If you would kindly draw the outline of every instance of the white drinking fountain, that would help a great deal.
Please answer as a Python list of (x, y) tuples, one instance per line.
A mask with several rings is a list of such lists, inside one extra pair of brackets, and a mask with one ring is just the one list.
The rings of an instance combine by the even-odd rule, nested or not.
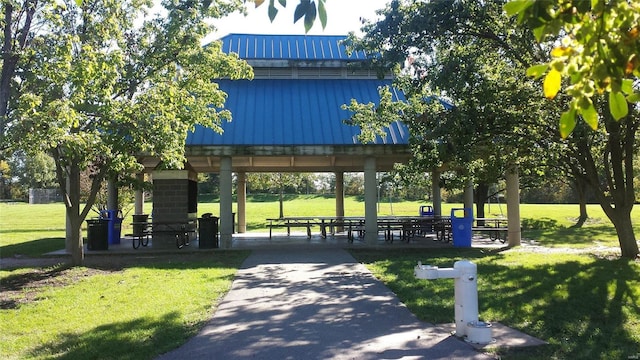
[(483, 322), (478, 320), (478, 302), (477, 279), (477, 265), (471, 261), (465, 260), (455, 262), (453, 268), (438, 268), (437, 266), (423, 265), (420, 261), (413, 271), (416, 278), (432, 280), (446, 278), (453, 278), (455, 291), (455, 322), (456, 330), (455, 335), (459, 337), (465, 337), (468, 342), (485, 345), (492, 342), (492, 327), (490, 323)]

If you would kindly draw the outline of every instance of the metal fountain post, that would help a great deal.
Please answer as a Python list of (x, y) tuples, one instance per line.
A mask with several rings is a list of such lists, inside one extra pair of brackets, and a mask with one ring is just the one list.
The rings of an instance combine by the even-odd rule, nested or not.
[(492, 342), (492, 333), (491, 324), (479, 321), (478, 316), (477, 265), (471, 261), (465, 260), (455, 261), (453, 268), (439, 268), (436, 266), (422, 265), (420, 261), (414, 270), (415, 277), (419, 279), (427, 279), (432, 280), (446, 278), (454, 278), (455, 302), (455, 316), (456, 336), (461, 337), (466, 337), (466, 340), (473, 343), (486, 344)]

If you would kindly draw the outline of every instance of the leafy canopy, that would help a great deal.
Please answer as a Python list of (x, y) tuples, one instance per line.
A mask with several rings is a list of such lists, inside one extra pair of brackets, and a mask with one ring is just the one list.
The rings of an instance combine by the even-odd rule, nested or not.
[(537, 78), (544, 76), (543, 88), (544, 96), (552, 100), (560, 92), (563, 80), (568, 80), (569, 84), (564, 90), (572, 99), (567, 110), (563, 113), (560, 119), (561, 136), (566, 137), (574, 130), (576, 123), (576, 116), (580, 115), (591, 128), (596, 129), (598, 125), (598, 113), (594, 104), (594, 94), (608, 94), (609, 110), (614, 119), (619, 120), (627, 116), (629, 112), (629, 103), (636, 103), (640, 101), (640, 94), (636, 88), (640, 72), (640, 1), (615, 0), (611, 1), (601, 0), (557, 0), (553, 1), (513, 0), (503, 6), (509, 16), (517, 16), (519, 22), (531, 27), (538, 41), (543, 42), (549, 36), (562, 36), (561, 41), (553, 45), (550, 51), (551, 58), (548, 62), (530, 67), (527, 71), (528, 75)]

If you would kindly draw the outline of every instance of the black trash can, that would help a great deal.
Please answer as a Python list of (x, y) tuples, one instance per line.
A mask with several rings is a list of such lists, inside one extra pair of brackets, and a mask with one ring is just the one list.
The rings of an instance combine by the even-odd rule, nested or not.
[(210, 214), (204, 214), (203, 217), (199, 218), (198, 230), (199, 232), (199, 248), (219, 248), (218, 231), (218, 217), (213, 216)]
[(87, 246), (88, 250), (108, 250), (108, 220), (102, 219), (91, 219), (87, 221)]

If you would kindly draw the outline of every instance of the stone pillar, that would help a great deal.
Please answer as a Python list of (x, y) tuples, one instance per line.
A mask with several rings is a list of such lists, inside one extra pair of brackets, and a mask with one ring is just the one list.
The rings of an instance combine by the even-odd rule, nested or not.
[(197, 175), (194, 171), (186, 170), (159, 170), (153, 172), (153, 212), (152, 216), (153, 228), (153, 237), (152, 244), (153, 248), (176, 248), (176, 234), (180, 232), (183, 225), (188, 230), (192, 230), (192, 239), (195, 235), (197, 211)]
[(507, 215), (508, 219), (508, 246), (511, 247), (519, 246), (521, 243), (521, 225), (519, 207), (519, 174), (517, 165), (513, 165), (507, 169), (506, 176)]
[(227, 156), (221, 158), (220, 173), (220, 240), (222, 248), (231, 248), (232, 244), (233, 225), (232, 204), (232, 158)]
[(440, 185), (440, 171), (436, 170), (432, 170), (432, 192), (433, 206), (434, 216), (442, 216), (441, 202), (442, 204)]
[(377, 244), (378, 239), (377, 224), (377, 188), (376, 165), (376, 159), (373, 157), (367, 157), (364, 162), (364, 176), (365, 198), (365, 240), (368, 244), (373, 245)]
[[(336, 180), (335, 194), (336, 200), (336, 216), (337, 218), (345, 216), (344, 205), (344, 172), (335, 172)], [(337, 232), (343, 232), (345, 227), (339, 226), (334, 230)]]
[(237, 175), (238, 182), (237, 189), (237, 211), (238, 233), (246, 233), (246, 176), (245, 172), (238, 172)]
[[(144, 191), (140, 189), (135, 190), (134, 207), (134, 213), (135, 215), (144, 214)], [(140, 173), (136, 175), (137, 181), (140, 185), (142, 185), (144, 181), (144, 173)]]

